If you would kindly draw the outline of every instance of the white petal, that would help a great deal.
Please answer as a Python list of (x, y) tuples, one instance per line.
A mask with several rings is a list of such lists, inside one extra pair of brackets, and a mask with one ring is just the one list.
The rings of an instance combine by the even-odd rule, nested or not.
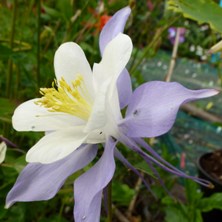
[(34, 103), (34, 102), (39, 99), (35, 99), (24, 102), (21, 105), (17, 107), (12, 118), (13, 127), (18, 131), (51, 131), (64, 128), (83, 124), (84, 122), (81, 120), (71, 115), (67, 114), (60, 113), (54, 112), (49, 112), (44, 108)]
[[(97, 92), (94, 103), (92, 111), (89, 119), (84, 130), (84, 132), (88, 132), (89, 133), (93, 131), (98, 132), (102, 134), (106, 134), (114, 136), (116, 133), (117, 127), (117, 123), (122, 116), (121, 115), (119, 104), (118, 96), (117, 92), (117, 88), (111, 89), (109, 81), (107, 81), (106, 84), (104, 83)], [(99, 139), (104, 139), (104, 135), (100, 135)]]
[(102, 59), (100, 63), (98, 64), (94, 64), (93, 71), (93, 81), (95, 89), (99, 89), (101, 85), (102, 84), (109, 79), (115, 79), (115, 82), (123, 70), (128, 62), (129, 61), (132, 50), (132, 42), (129, 36), (121, 33), (108, 43), (104, 51)]
[[(120, 117), (120, 111), (118, 98), (117, 91), (116, 82), (123, 69), (124, 69), (130, 57), (132, 49), (132, 43), (130, 38), (126, 35), (120, 33), (109, 43), (105, 49), (102, 60), (99, 64), (94, 64), (93, 71), (93, 77), (94, 85), (96, 90), (95, 99), (90, 117), (84, 131), (87, 132), (107, 126), (108, 116), (112, 112), (111, 114), (114, 115), (115, 119)], [(114, 106), (111, 111), (109, 106)]]
[(94, 130), (99, 129), (105, 126), (107, 118), (106, 117), (107, 113), (105, 112), (106, 108), (105, 105), (107, 97), (107, 89), (109, 85), (107, 80), (106, 85), (104, 82), (101, 86), (97, 91), (95, 98), (95, 99), (91, 113), (86, 126), (84, 130), (86, 132), (90, 132)]
[(83, 133), (82, 129), (84, 128), (80, 126), (79, 127), (71, 128), (66, 129), (54, 132), (51, 133), (46, 135), (35, 144), (28, 152), (26, 156), (26, 161), (29, 162), (37, 162), (45, 164), (54, 162), (61, 159), (65, 157), (71, 153), (81, 145), (86, 140), (87, 136), (87, 134)]
[(60, 80), (63, 76), (67, 83), (71, 83), (76, 77), (76, 75), (80, 74), (84, 77), (84, 81), (90, 93), (93, 93), (92, 86), (92, 72), (89, 64), (83, 51), (79, 45), (73, 42), (68, 42), (63, 44), (57, 49), (57, 50), (55, 54), (54, 61), (54, 65), (55, 73), (57, 80)]
[(0, 145), (0, 165), (5, 159), (6, 152), (7, 148), (7, 144), (6, 146), (5, 142), (1, 142)]
[(100, 130), (94, 130), (96, 131), (91, 131), (88, 135), (86, 141), (86, 143), (92, 144), (105, 143), (106, 141), (106, 136), (104, 132)]

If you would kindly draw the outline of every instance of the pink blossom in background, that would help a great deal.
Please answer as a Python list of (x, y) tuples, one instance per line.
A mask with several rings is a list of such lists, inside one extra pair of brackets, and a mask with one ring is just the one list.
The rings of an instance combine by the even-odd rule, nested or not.
[[(174, 44), (176, 36), (176, 32), (177, 28), (175, 27), (170, 27), (168, 30), (168, 39), (170, 40), (171, 44)], [(180, 34), (179, 43), (183, 43), (185, 41), (185, 37), (186, 29), (184, 28), (180, 28)]]

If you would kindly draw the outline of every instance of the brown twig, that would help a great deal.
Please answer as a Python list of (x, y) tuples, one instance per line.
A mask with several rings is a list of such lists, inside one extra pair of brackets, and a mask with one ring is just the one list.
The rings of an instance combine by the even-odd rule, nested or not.
[(136, 201), (139, 191), (140, 187), (142, 183), (142, 181), (141, 177), (139, 177), (136, 183), (134, 190), (135, 190), (135, 194), (132, 199), (130, 203), (126, 214), (127, 214), (127, 217), (130, 218), (132, 217), (132, 213), (134, 209)]
[(168, 71), (166, 75), (165, 80), (166, 82), (170, 82), (176, 62), (177, 53), (179, 44), (180, 32), (180, 28), (177, 28), (175, 40), (173, 48), (172, 56), (171, 59)]
[(219, 117), (209, 113), (191, 104), (185, 104), (181, 106), (181, 109), (191, 114), (192, 115), (196, 116), (205, 120), (213, 122), (220, 123), (222, 124), (222, 119)]
[(113, 209), (113, 212), (117, 219), (121, 222), (130, 222), (122, 212), (114, 205), (112, 205)]

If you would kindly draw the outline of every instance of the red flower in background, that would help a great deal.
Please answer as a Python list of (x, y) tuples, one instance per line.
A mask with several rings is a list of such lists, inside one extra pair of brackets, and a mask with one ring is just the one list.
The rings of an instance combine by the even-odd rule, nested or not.
[(94, 28), (97, 30), (95, 32), (96, 34), (99, 33), (109, 20), (112, 16), (110, 16), (107, 14), (106, 13), (102, 14), (96, 10), (90, 8), (89, 10), (92, 15), (95, 18), (91, 21), (93, 22), (84, 22), (85, 26), (89, 29)]
[(147, 0), (147, 6), (150, 11), (153, 11), (154, 7), (154, 3), (153, 5), (152, 0)]
[(98, 28), (99, 26), (99, 31), (103, 30), (102, 29), (105, 25), (110, 19), (112, 16), (109, 16), (106, 14), (101, 16), (100, 15), (99, 20), (97, 26)]

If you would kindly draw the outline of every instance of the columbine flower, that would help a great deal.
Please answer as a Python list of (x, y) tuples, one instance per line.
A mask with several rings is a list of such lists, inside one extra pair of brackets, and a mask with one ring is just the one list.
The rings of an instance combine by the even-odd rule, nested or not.
[[(20, 105), (15, 111), (13, 118), (13, 127), (19, 131), (45, 131), (46, 135), (28, 151), (26, 159), (29, 163), (20, 174), (14, 186), (8, 194), (6, 202), (6, 208), (18, 201), (27, 201), (46, 200), (52, 198), (58, 191), (64, 183), (67, 177), (85, 166), (94, 159), (97, 153), (97, 143), (105, 143), (104, 152), (96, 164), (74, 181), (74, 198), (75, 202), (74, 217), (76, 222), (99, 222), (102, 194), (103, 190), (112, 178), (115, 170), (114, 156), (140, 176), (139, 172), (128, 162), (116, 147), (120, 141), (139, 154), (152, 168), (156, 172), (150, 164), (154, 163), (170, 172), (183, 177), (192, 178), (175, 168), (161, 158), (142, 138), (159, 136), (169, 131), (175, 120), (180, 105), (189, 101), (215, 95), (219, 92), (213, 89), (190, 90), (177, 83), (169, 83), (156, 81), (143, 84), (132, 93), (130, 78), (125, 67), (130, 57), (132, 46), (130, 38), (122, 33), (127, 19), (130, 13), (130, 8), (126, 7), (116, 13), (109, 21), (101, 32), (99, 41), (102, 58), (101, 63), (94, 64), (92, 72), (81, 48), (76, 43), (63, 43), (55, 53), (54, 63), (56, 79), (51, 88), (44, 88), (40, 90), (42, 98), (31, 100)], [(128, 105), (125, 117), (123, 118), (120, 110)], [(149, 152), (144, 152), (141, 147), (145, 148)], [(198, 181), (197, 177), (192, 179)]]

